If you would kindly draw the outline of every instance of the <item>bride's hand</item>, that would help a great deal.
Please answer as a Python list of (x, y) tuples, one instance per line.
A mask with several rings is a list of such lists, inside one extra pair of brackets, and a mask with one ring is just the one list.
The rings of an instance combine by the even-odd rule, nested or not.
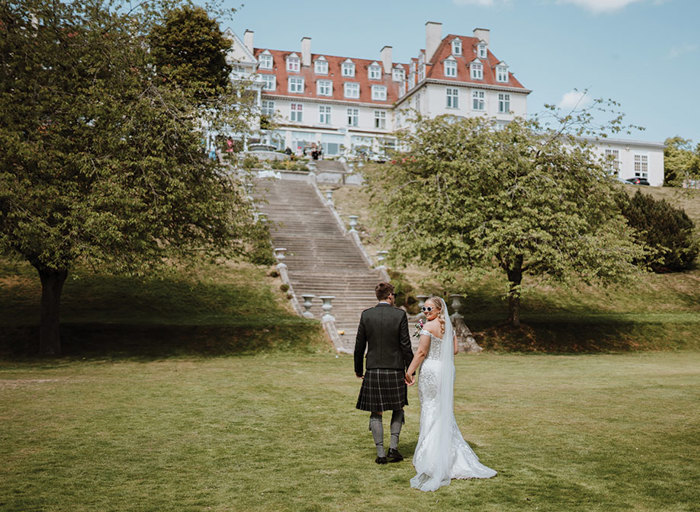
[(412, 386), (415, 382), (415, 380), (413, 376), (407, 373), (404, 378), (405, 382), (408, 386)]

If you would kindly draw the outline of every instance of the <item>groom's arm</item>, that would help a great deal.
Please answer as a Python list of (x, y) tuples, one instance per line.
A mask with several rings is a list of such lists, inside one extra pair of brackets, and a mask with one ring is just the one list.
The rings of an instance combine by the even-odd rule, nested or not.
[(363, 377), (364, 357), (367, 342), (366, 338), (364, 320), (364, 312), (361, 317), (357, 332), (354, 353), (354, 359), (355, 373), (357, 377)]
[(403, 356), (404, 362), (404, 368), (408, 368), (412, 361), (413, 355), (408, 327), (408, 321), (407, 316), (404, 312), (399, 328), (400, 345)]

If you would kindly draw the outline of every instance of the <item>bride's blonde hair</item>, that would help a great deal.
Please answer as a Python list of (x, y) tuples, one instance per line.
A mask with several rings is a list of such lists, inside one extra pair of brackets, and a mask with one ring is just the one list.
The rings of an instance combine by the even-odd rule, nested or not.
[(430, 296), (426, 301), (426, 302), (430, 301), (434, 305), (438, 311), (438, 315), (437, 318), (440, 324), (441, 335), (444, 335), (445, 331), (445, 322), (444, 315), (445, 313), (442, 306), (443, 302), (441, 298), (437, 296)]

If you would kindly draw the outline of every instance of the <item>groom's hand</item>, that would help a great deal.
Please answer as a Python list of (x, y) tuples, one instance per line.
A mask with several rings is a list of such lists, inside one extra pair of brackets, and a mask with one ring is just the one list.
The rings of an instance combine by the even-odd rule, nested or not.
[(406, 385), (411, 386), (415, 383), (415, 380), (413, 376), (408, 374), (405, 374), (404, 380), (405, 380)]
[(365, 378), (361, 375), (357, 375), (356, 373), (356, 377), (360, 379), (361, 379)]

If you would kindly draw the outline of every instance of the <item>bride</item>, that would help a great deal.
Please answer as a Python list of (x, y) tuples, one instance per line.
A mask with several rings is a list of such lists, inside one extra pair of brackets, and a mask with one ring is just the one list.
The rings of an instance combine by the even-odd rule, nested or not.
[(453, 359), (457, 351), (457, 342), (444, 299), (437, 297), (427, 299), (422, 309), (428, 321), (422, 330), (418, 349), (406, 373), (405, 380), (409, 386), (414, 384), (413, 374), (420, 364), (418, 391), (421, 407), (419, 436), (413, 459), (413, 463), (417, 473), (411, 480), (411, 486), (424, 491), (434, 491), (442, 486), (450, 484), (451, 479), (482, 478), (489, 478), (497, 475), (495, 471), (481, 464), (478, 458), (463, 437), (456, 423), (453, 408), (454, 380), (455, 371)]

